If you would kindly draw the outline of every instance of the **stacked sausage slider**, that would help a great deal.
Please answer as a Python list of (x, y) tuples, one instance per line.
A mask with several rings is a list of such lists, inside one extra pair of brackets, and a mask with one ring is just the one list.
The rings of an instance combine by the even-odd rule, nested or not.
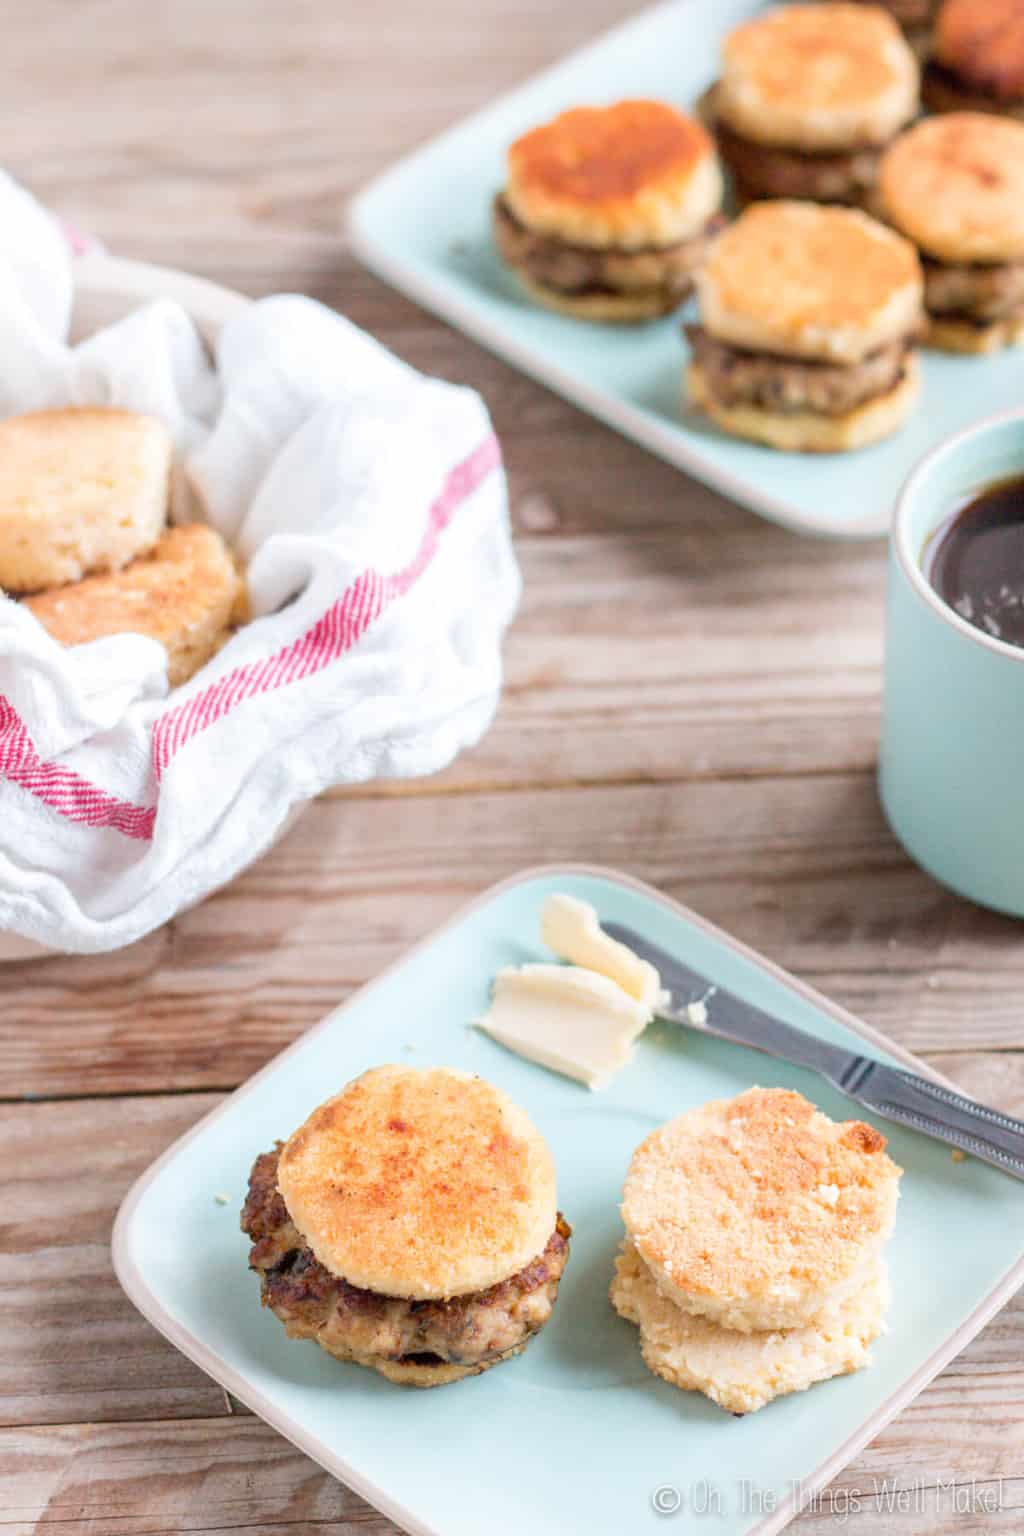
[(566, 112), (515, 141), (509, 150), (507, 186), (494, 203), (494, 231), (499, 252), (535, 301), (578, 318), (599, 321), (639, 321), (669, 313), (691, 293), (693, 273), (705, 254), (710, 233), (719, 225), (722, 182), (714, 147), (704, 127), (672, 107), (654, 101), (629, 100), (607, 107), (581, 107)]
[(781, 201), (753, 205), (717, 240), (697, 282), (702, 322), (686, 328), (694, 356), (686, 377), (690, 404), (704, 410), (724, 431), (780, 449), (822, 452), (855, 449), (894, 432), (916, 403), (919, 387), (917, 361), (912, 342), (921, 323), (922, 281), (919, 261), (912, 244), (857, 210)]
[(937, 18), (932, 55), (924, 73), (923, 92), (926, 105), (935, 112), (971, 110), (992, 112), (1024, 119), (1024, 0), (944, 0)]
[(736, 28), (724, 39), (721, 78), (705, 98), (705, 109), (714, 124), (723, 160), (730, 169), (741, 201), (778, 197), (860, 204), (874, 183), (879, 155), (897, 132), (918, 113), (919, 73), (916, 59), (892, 17), (878, 7), (858, 4), (815, 4), (774, 10)]
[(476, 1375), (520, 1352), (551, 1315), (568, 1252), (569, 1229), (557, 1211), (554, 1166), (547, 1146), (522, 1110), (482, 1079), (451, 1070), (382, 1066), (367, 1072), (317, 1109), (287, 1142), (255, 1160), (241, 1224), (253, 1241), (249, 1264), (261, 1277), (263, 1303), (279, 1317), (291, 1338), (312, 1339), (333, 1356), (369, 1367), (398, 1382), (428, 1388)]
[(884, 157), (878, 190), (886, 218), (919, 246), (923, 258), (929, 345), (958, 353), (988, 353), (1024, 340), (1024, 124), (987, 114), (960, 113), (924, 120), (903, 136)]

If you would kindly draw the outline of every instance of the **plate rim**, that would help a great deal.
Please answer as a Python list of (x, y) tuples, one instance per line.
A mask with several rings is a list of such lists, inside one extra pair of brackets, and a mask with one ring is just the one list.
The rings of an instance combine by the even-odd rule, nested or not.
[(510, 365), (677, 469), (729, 498), (733, 503), (797, 534), (851, 542), (888, 538), (894, 510), (839, 528), (797, 511), (784, 500), (761, 491), (755, 476), (747, 480), (704, 458), (697, 449), (633, 405), (593, 387), (486, 316), (478, 314), (461, 296), (377, 239), (372, 226), (371, 204), (452, 138), (467, 130), (480, 118), (592, 50), (603, 48), (622, 34), (645, 23), (657, 13), (677, 12), (681, 5), (707, 10), (714, 24), (714, 0), (659, 0), (553, 61), (394, 162), (357, 191), (348, 204), (343, 221), (353, 254), (372, 272), (479, 343)]
[[(427, 1524), (303, 1427), (173, 1316), (154, 1295), (130, 1252), (130, 1234), (134, 1214), (149, 1185), (183, 1148), (242, 1099), (287, 1058), (329, 1028), (336, 1019), (418, 955), (504, 892), (537, 880), (580, 875), (613, 883), (653, 901), (743, 958), (868, 1042), (923, 1076), (957, 1091), (954, 1082), (797, 976), (649, 883), (610, 867), (577, 862), (554, 862), (535, 865), (489, 885), (355, 990), (344, 1001), (299, 1036), (176, 1139), (134, 1181), (120, 1203), (112, 1230), (111, 1253), (116, 1279), (137, 1310), (183, 1354), (297, 1448), (411, 1536), (445, 1536), (439, 1528)], [(777, 1536), (838, 1473), (897, 1416), (1024, 1286), (1024, 1253), (944, 1342), (836, 1448), (768, 1516), (749, 1529), (743, 1536)]]

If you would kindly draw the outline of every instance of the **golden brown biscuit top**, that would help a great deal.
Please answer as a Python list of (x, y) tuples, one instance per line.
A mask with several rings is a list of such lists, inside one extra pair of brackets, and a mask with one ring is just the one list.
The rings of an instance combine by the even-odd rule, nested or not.
[(85, 498), (106, 486), (123, 497), (155, 478), (160, 486), (165, 479), (172, 446), (167, 428), (154, 417), (122, 408), (99, 406), (69, 406), (18, 414), (0, 421), (0, 520), (37, 521), (52, 512), (52, 500), (59, 494), (65, 515), (73, 518)]
[(546, 1145), (521, 1108), (481, 1078), (445, 1069), (412, 1069), (389, 1065), (370, 1070), (314, 1111), (283, 1147), (278, 1170), (279, 1188), (293, 1220), (322, 1264), (356, 1286), (404, 1298), (427, 1299), (476, 1292), (511, 1276), (542, 1252), (556, 1224), (555, 1168)]
[(945, 0), (937, 19), (934, 48), (935, 55), (940, 62), (977, 87), (1001, 100), (1014, 100), (1024, 97), (1024, 0)]
[(25, 603), (58, 642), (70, 646), (118, 633), (142, 633), (171, 646), (192, 627), (203, 623), (213, 608), (230, 606), (241, 583), (230, 552), (220, 534), (205, 524), (192, 524), (169, 529), (149, 553), (118, 572), (101, 574), (27, 598)]
[(627, 249), (667, 246), (697, 234), (721, 205), (721, 172), (710, 136), (700, 123), (667, 104), (646, 100), (626, 100), (607, 107), (576, 107), (522, 136), (509, 147), (506, 199), (518, 219), (533, 231), (578, 244)]
[(520, 186), (536, 190), (556, 199), (597, 205), (634, 197), (641, 190), (688, 174), (713, 148), (704, 126), (668, 105), (650, 100), (626, 100), (607, 107), (581, 107), (569, 110), (517, 139), (509, 149), (509, 163)]
[(788, 1090), (754, 1088), (728, 1101), (717, 1101), (681, 1116), (651, 1134), (635, 1152), (625, 1186), (622, 1212), (627, 1231), (647, 1263), (688, 1294), (737, 1299), (761, 1296), (778, 1286), (824, 1290), (842, 1281), (884, 1238), (891, 1223), (899, 1170), (886, 1153), (885, 1137), (863, 1122), (833, 1123), (799, 1094)]
[(1024, 123), (990, 113), (949, 113), (920, 122), (898, 139), (882, 158), (879, 174), (879, 192), (887, 217), (932, 257), (949, 262), (1003, 262), (1024, 259)]
[(842, 362), (856, 361), (870, 350), (906, 335), (919, 320), (922, 284), (919, 257), (910, 242), (860, 211), (800, 202), (778, 201), (753, 204), (717, 239), (697, 280), (703, 321), (715, 336), (732, 344), (788, 355), (829, 358)]
[(880, 7), (850, 3), (794, 5), (769, 12), (735, 28), (722, 45), (726, 71), (737, 70), (752, 82), (762, 103), (780, 102), (824, 111), (868, 102), (885, 95), (902, 75), (906, 48), (902, 33), (892, 17)]

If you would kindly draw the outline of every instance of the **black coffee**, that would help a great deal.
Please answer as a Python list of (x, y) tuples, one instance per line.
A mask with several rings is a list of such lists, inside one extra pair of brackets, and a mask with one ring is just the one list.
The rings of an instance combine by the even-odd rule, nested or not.
[(932, 587), (961, 617), (991, 637), (1024, 648), (1024, 477), (1015, 477), (993, 484), (952, 517), (933, 537), (925, 558), (925, 570)]

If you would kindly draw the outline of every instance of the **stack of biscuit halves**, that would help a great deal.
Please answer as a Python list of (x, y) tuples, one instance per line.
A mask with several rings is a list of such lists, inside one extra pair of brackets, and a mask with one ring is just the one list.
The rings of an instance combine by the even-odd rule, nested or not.
[(626, 1237), (617, 1260), (610, 1298), (618, 1313), (639, 1327), (643, 1359), (651, 1371), (682, 1390), (701, 1392), (734, 1415), (754, 1412), (773, 1399), (870, 1364), (869, 1346), (884, 1330), (890, 1292), (884, 1248), (894, 1226), (901, 1171), (887, 1154), (885, 1137), (862, 1122), (835, 1123), (795, 1091), (753, 1088), (731, 1100), (715, 1101), (677, 1117), (648, 1136), (633, 1155), (621, 1205)]
[(132, 633), (150, 637), (165, 646), (169, 686), (182, 684), (210, 659), (245, 616), (245, 584), (229, 548), (217, 532), (200, 521), (168, 529), (173, 447), (167, 426), (149, 415), (106, 406), (72, 406), (14, 416), (0, 422), (0, 595), (18, 596), (57, 642), (70, 647), (115, 634)]

